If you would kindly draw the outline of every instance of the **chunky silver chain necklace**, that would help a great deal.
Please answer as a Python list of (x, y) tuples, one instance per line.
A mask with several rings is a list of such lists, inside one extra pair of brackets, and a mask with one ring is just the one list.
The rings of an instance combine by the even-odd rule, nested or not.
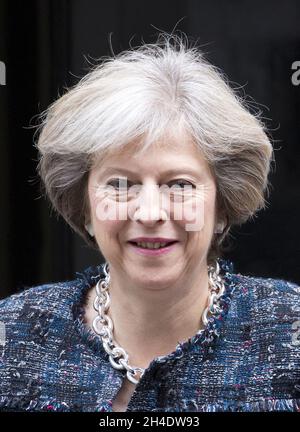
[[(137, 384), (143, 375), (145, 370), (144, 368), (130, 366), (128, 363), (128, 355), (124, 349), (117, 344), (113, 337), (113, 323), (111, 319), (106, 313), (110, 305), (109, 284), (110, 280), (109, 265), (105, 262), (104, 269), (104, 279), (100, 279), (96, 285), (96, 294), (93, 305), (98, 314), (93, 321), (93, 329), (101, 338), (104, 349), (109, 355), (109, 360), (112, 366), (117, 369), (127, 369), (127, 377), (133, 384)], [(220, 269), (217, 260), (215, 266), (208, 266), (209, 290), (208, 304), (202, 314), (201, 320), (205, 328), (209, 322), (207, 316), (209, 312), (213, 315), (220, 313), (221, 309), (219, 300), (225, 290), (224, 282), (219, 273)], [(203, 327), (198, 333), (204, 332)], [(139, 379), (136, 377), (140, 373)], [(97, 327), (101, 324), (101, 328)]]

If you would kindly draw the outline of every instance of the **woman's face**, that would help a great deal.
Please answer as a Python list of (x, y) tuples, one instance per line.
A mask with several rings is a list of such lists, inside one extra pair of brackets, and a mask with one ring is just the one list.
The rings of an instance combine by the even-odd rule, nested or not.
[[(188, 138), (169, 138), (167, 142), (150, 147), (143, 156), (136, 154), (134, 145), (127, 146), (125, 150), (107, 157), (91, 169), (88, 182), (88, 192), (91, 211), (91, 221), (98, 246), (106, 260), (119, 274), (123, 273), (137, 284), (162, 287), (173, 283), (184, 275), (190, 275), (206, 263), (206, 259), (215, 227), (216, 185), (213, 177), (205, 160)], [(154, 250), (138, 246), (134, 243), (138, 237), (147, 237), (151, 239), (157, 237), (176, 241), (172, 245)]]

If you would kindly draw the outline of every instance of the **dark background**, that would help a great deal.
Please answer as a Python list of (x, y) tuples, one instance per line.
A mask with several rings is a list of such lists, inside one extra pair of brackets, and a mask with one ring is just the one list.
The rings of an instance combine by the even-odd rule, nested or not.
[(48, 282), (73, 278), (75, 272), (101, 261), (101, 256), (90, 250), (62, 219), (51, 215), (48, 202), (41, 197), (36, 177), (37, 154), (33, 144), (33, 117), (42, 111), (63, 92), (64, 87), (75, 84), (89, 69), (85, 57), (89, 59), (111, 54), (109, 45), (110, 33), (114, 53), (118, 52), (140, 43), (155, 41), (158, 30), (171, 32), (175, 26), (201, 45), (209, 60), (222, 69), (234, 84), (243, 86), (245, 92), (259, 103), (275, 141), (276, 170), (271, 175), (272, 186), (268, 209), (260, 212), (255, 220), (232, 230), (234, 242), (225, 257), (234, 261), (236, 271), (245, 274), (286, 279), (300, 283), (299, 248), (299, 199), (300, 85), (296, 86), (291, 83), (292, 63), (300, 59), (300, 1), (190, 1), (143, 1), (59, 0), (16, 1), (0, 0), (0, 60), (6, 63), (6, 86), (0, 86), (0, 170), (1, 192), (0, 232), (0, 297), (4, 297), (26, 287)]

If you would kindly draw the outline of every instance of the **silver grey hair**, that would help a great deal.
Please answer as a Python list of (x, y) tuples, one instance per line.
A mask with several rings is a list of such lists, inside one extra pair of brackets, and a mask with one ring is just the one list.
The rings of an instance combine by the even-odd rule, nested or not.
[(40, 115), (39, 136), (35, 144), (39, 152), (38, 172), (46, 193), (53, 207), (90, 246), (98, 248), (96, 242), (84, 228), (89, 219), (89, 201), (87, 195), (87, 178), (94, 161), (123, 148), (131, 142), (139, 140), (139, 151), (144, 152), (152, 144), (166, 136), (167, 132), (176, 134), (183, 130), (188, 132), (201, 152), (206, 158), (214, 174), (217, 186), (217, 203), (218, 213), (227, 222), (224, 231), (213, 238), (208, 256), (209, 263), (222, 253), (222, 245), (232, 226), (244, 223), (267, 204), (266, 197), (269, 192), (269, 182), (268, 177), (274, 155), (272, 146), (260, 112), (252, 113), (246, 102), (229, 84), (224, 74), (216, 67), (208, 62), (199, 48), (189, 46), (188, 37), (165, 33), (160, 33), (156, 42), (132, 48), (112, 57), (102, 57), (79, 82), (54, 102)]

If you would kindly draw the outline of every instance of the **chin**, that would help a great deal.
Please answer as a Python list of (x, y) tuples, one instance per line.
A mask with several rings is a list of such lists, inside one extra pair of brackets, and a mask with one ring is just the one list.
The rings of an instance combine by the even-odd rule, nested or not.
[(166, 270), (163, 267), (159, 270), (155, 269), (155, 272), (150, 269), (147, 270), (143, 269), (135, 268), (135, 270), (130, 272), (131, 277), (136, 280), (137, 283), (143, 285), (152, 289), (156, 287), (159, 288), (166, 288), (175, 283), (178, 278), (174, 271), (169, 266)]

